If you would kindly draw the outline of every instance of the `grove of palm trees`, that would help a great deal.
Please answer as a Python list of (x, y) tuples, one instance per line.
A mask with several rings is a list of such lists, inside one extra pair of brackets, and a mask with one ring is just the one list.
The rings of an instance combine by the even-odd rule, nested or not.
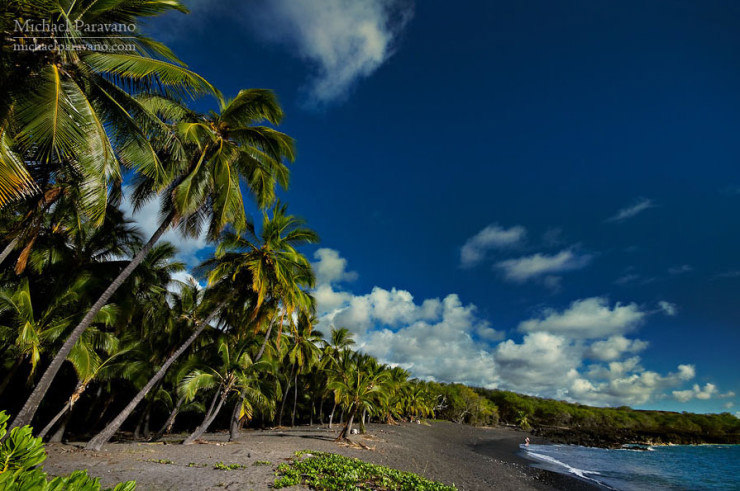
[[(640, 412), (619, 420), (616, 410), (603, 410), (415, 379), (408, 370), (380, 362), (357, 347), (350, 326), (324, 326), (319, 321), (312, 292), (316, 281), (305, 247), (319, 243), (319, 235), (278, 197), (288, 196), (291, 165), (300, 165), (294, 140), (280, 129), (284, 114), (276, 94), (269, 89), (247, 88), (226, 95), (192, 70), (162, 43), (136, 31), (131, 40), (134, 51), (119, 50), (122, 40), (114, 33), (102, 34), (96, 42), (107, 49), (87, 50), (78, 48), (84, 34), (73, 26), (97, 24), (127, 25), (172, 11), (188, 11), (178, 0), (2, 0), (0, 30), (20, 44), (36, 43), (34, 34), (17, 36), (15, 21), (42, 20), (69, 27), (54, 34), (55, 51), (1, 51), (0, 82), (0, 409), (5, 413), (0, 483), (7, 489), (41, 489), (50, 484), (38, 466), (43, 459), (11, 451), (22, 443), (30, 448), (45, 442), (84, 442), (84, 451), (97, 452), (113, 441), (191, 445), (209, 441), (213, 432), (228, 433), (227, 441), (236, 443), (251, 429), (322, 426), (338, 445), (369, 447), (351, 435), (365, 434), (370, 424), (392, 427), (434, 419), (478, 425), (495, 425), (500, 421), (523, 428), (552, 424), (614, 425), (660, 433), (665, 426), (689, 440), (697, 424), (723, 435), (735, 420), (659, 420)], [(177, 245), (162, 239), (167, 232), (186, 238), (205, 237), (211, 251), (190, 269), (178, 259)], [(158, 228), (151, 236), (144, 235), (128, 213), (150, 203), (159, 203)], [(97, 489), (93, 479), (74, 474), (56, 483), (69, 489)], [(434, 489), (436, 484), (418, 481), (414, 487)], [(133, 489), (126, 482), (116, 489)]]

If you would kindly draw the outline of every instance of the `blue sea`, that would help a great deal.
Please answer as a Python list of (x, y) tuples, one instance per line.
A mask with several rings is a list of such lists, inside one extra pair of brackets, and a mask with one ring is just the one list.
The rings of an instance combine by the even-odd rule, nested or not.
[(521, 445), (523, 455), (533, 461), (534, 466), (561, 473), (568, 474), (617, 490), (672, 490), (677, 489), (694, 490), (727, 489), (740, 490), (740, 445), (652, 446), (646, 450), (590, 448), (572, 445)]

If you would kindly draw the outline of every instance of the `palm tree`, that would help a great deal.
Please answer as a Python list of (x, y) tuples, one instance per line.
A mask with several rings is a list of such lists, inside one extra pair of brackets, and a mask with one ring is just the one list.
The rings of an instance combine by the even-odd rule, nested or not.
[[(314, 300), (304, 290), (312, 287), (315, 281), (310, 262), (296, 248), (319, 241), (317, 234), (306, 227), (304, 221), (287, 213), (286, 204), (275, 203), (270, 213), (264, 211), (260, 232), (249, 229), (241, 234), (228, 232), (223, 235), (214, 257), (203, 264), (201, 269), (205, 271), (210, 269), (209, 280), (230, 283), (236, 290), (257, 297), (249, 304), (252, 312), (248, 319), (254, 326), (255, 333), (267, 325), (264, 341), (254, 361), (259, 361), (269, 341), (274, 327), (278, 327), (278, 342), (275, 348), (279, 349), (279, 341), (286, 323), (292, 324), (294, 312), (312, 310)], [(236, 404), (232, 418), (230, 439), (237, 438), (240, 413), (237, 409), (242, 402)]]
[[(298, 380), (303, 370), (309, 370), (319, 361), (321, 352), (319, 344), (322, 340), (322, 333), (313, 330), (313, 325), (317, 322), (316, 318), (303, 312), (299, 315), (298, 324), (293, 336), (293, 346), (289, 351), (287, 357), (293, 368), (294, 377), (293, 381), (294, 393), (293, 407), (291, 419), (291, 426), (295, 426), (295, 420), (298, 395)], [(288, 383), (288, 389), (291, 383)]]
[(384, 372), (365, 372), (359, 363), (353, 363), (349, 368), (348, 372), (339, 377), (334, 378), (328, 386), (335, 391), (337, 399), (348, 414), (347, 422), (334, 441), (348, 440), (348, 435), (351, 434), (352, 426), (355, 417), (360, 410), (373, 410), (377, 393), (382, 390), (382, 385), (384, 377)]
[(207, 316), (202, 320), (195, 318), (195, 330), (167, 359), (156, 372), (122, 411), (101, 431), (87, 443), (85, 449), (98, 451), (115, 433), (139, 404), (162, 379), (171, 365), (181, 356), (182, 356), (207, 327), (212, 327), (210, 323), (215, 320), (220, 311), (229, 300), (228, 296), (223, 290), (219, 293), (225, 297), (216, 303), (212, 297), (209, 301), (204, 301), (198, 309), (199, 313), (208, 312)]
[[(83, 394), (94, 379), (101, 380), (109, 380), (119, 374), (125, 366), (126, 360), (121, 358), (131, 352), (131, 347), (123, 348), (118, 339), (109, 333), (100, 332), (94, 329), (89, 329), (78, 342), (68, 358), (74, 368), (78, 380), (74, 389), (68, 400), (61, 409), (39, 433), (37, 437), (44, 438), (53, 428), (62, 417), (71, 413), (75, 404)], [(95, 348), (101, 348), (106, 355), (103, 360)], [(59, 433), (60, 440), (64, 430)]]
[(201, 389), (217, 387), (212, 403), (202, 422), (194, 432), (186, 438), (183, 444), (191, 444), (201, 437), (208, 429), (217, 416), (232, 391), (252, 396), (252, 400), (258, 400), (261, 407), (269, 406), (268, 400), (255, 387), (253, 383), (262, 368), (268, 364), (264, 361), (255, 363), (250, 356), (248, 350), (248, 342), (241, 342), (236, 345), (230, 345), (229, 340), (226, 336), (221, 336), (217, 341), (216, 346), (218, 357), (217, 368), (209, 367), (203, 370), (198, 369), (185, 376), (180, 386), (180, 390), (189, 399), (193, 399), (197, 391)]
[[(71, 286), (57, 296), (40, 312), (35, 312), (28, 279), (22, 279), (17, 287), (0, 290), (0, 314), (7, 314), (8, 325), (0, 325), (0, 332), (5, 343), (5, 357), (14, 360), (0, 388), (0, 393), (5, 389), (15, 373), (26, 360), (31, 366), (29, 382), (33, 380), (36, 368), (43, 352), (51, 348), (53, 344), (75, 320), (80, 304), (83, 300), (90, 280), (89, 276), (81, 276)], [(111, 314), (113, 307), (109, 305), (99, 311), (95, 321), (106, 320)]]
[[(196, 122), (181, 122), (177, 125), (190, 150), (182, 160), (171, 154), (174, 167), (169, 171), (179, 176), (173, 180), (164, 196), (163, 205), (165, 218), (152, 236), (97, 300), (72, 332), (47, 369), (35, 389), (13, 422), (12, 427), (29, 424), (50, 385), (75, 342), (90, 324), (99, 310), (132, 273), (163, 234), (175, 223), (190, 233), (197, 233), (203, 221), (208, 220), (210, 233), (213, 238), (230, 222), (239, 230), (247, 225), (240, 186), (244, 180), (261, 205), (269, 202), (274, 196), (275, 182), (287, 187), (288, 171), (282, 160), (294, 158), (293, 141), (286, 135), (268, 127), (255, 124), (264, 120), (278, 125), (282, 117), (282, 111), (274, 95), (269, 90), (242, 90), (234, 100), (222, 104), (221, 113), (203, 117), (185, 111), (186, 118), (197, 118)], [(137, 189), (137, 199), (140, 203), (158, 189), (157, 181), (150, 179)], [(162, 98), (150, 98), (149, 104), (165, 104)], [(175, 106), (169, 100), (167, 108)]]
[[(86, 207), (93, 217), (103, 219), (108, 183), (120, 179), (119, 162), (153, 178), (163, 185), (167, 176), (151, 142), (164, 133), (161, 123), (132, 97), (136, 92), (185, 95), (218, 94), (215, 88), (201, 77), (187, 69), (167, 47), (137, 32), (129, 32), (123, 40), (120, 33), (106, 32), (96, 33), (94, 43), (102, 48), (82, 51), (75, 46), (89, 44), (80, 26), (94, 24), (131, 25), (141, 18), (153, 16), (172, 10), (187, 11), (177, 0), (124, 0), (113, 2), (59, 0), (55, 1), (6, 1), (0, 20), (0, 30), (20, 45), (35, 45), (37, 33), (14, 30), (15, 22), (43, 21), (66, 28), (55, 32), (52, 41), (59, 48), (54, 50), (3, 50), (0, 59), (0, 204), (32, 190), (30, 175), (22, 165), (21, 158), (45, 175), (60, 167), (71, 167), (82, 176)], [(133, 51), (122, 51), (123, 44), (133, 47)]]

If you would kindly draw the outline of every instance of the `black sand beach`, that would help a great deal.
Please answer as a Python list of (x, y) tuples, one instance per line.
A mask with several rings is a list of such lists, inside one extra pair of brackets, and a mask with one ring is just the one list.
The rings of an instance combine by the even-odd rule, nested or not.
[[(45, 470), (52, 475), (64, 474), (84, 467), (107, 486), (123, 480), (136, 480), (140, 490), (264, 489), (268, 489), (275, 479), (274, 468), (298, 450), (314, 450), (336, 453), (410, 472), (466, 490), (501, 489), (505, 490), (594, 489), (591, 485), (575, 478), (531, 467), (528, 461), (519, 455), (519, 447), (528, 433), (506, 428), (480, 428), (446, 422), (436, 422), (430, 425), (404, 424), (399, 426), (369, 425), (367, 435), (353, 435), (353, 439), (368, 446), (370, 450), (339, 445), (332, 441), (336, 432), (325, 427), (302, 427), (287, 429), (245, 431), (239, 442), (227, 443), (227, 434), (206, 434), (205, 443), (186, 446), (178, 445), (176, 436), (157, 444), (126, 442), (109, 444), (99, 453), (83, 451), (75, 444), (49, 444)], [(213, 467), (218, 462), (243, 464), (244, 468), (233, 470), (218, 470)], [(535, 437), (532, 443), (544, 443)], [(259, 465), (269, 460), (270, 465)]]

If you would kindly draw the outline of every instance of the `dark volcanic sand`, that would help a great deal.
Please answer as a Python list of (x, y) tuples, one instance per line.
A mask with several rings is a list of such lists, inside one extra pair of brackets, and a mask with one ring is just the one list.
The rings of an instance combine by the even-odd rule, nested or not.
[[(206, 434), (207, 444), (178, 445), (174, 436), (165, 445), (129, 442), (108, 444), (98, 453), (79, 450), (81, 445), (47, 444), (48, 458), (43, 469), (51, 475), (66, 474), (77, 469), (87, 469), (90, 475), (100, 477), (105, 486), (124, 480), (136, 480), (140, 490), (268, 489), (275, 479), (274, 470), (278, 464), (288, 459), (299, 449), (332, 452), (418, 474), (465, 490), (502, 489), (594, 489), (587, 484), (574, 478), (530, 467), (527, 461), (516, 454), (527, 433), (506, 428), (479, 428), (438, 421), (430, 426), (406, 423), (399, 426), (368, 425), (368, 435), (353, 435), (353, 439), (374, 449), (368, 450), (336, 444), (332, 441), (337, 431), (324, 427), (298, 427), (294, 429), (244, 431), (239, 442), (227, 443), (227, 434)], [(212, 467), (217, 462), (246, 465), (242, 470), (217, 470)], [(160, 459), (172, 460), (172, 464), (149, 462)], [(254, 465), (258, 461), (269, 461), (272, 465)], [(542, 443), (539, 439), (531, 437), (533, 443)], [(201, 467), (187, 467), (190, 462)]]

